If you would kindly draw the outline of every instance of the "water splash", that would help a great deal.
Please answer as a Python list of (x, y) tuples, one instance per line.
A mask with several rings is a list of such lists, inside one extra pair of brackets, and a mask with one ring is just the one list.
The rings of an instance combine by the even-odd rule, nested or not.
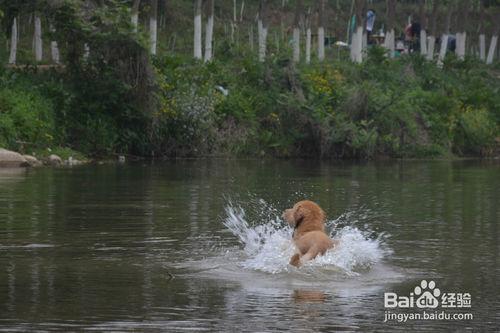
[[(292, 239), (293, 229), (282, 221), (276, 209), (270, 208), (264, 202), (260, 202), (262, 209), (274, 214), (268, 214), (268, 219), (254, 226), (250, 226), (244, 209), (229, 203), (225, 209), (227, 215), (223, 223), (240, 241), (244, 246), (244, 258), (240, 265), (245, 268), (274, 274), (298, 269), (288, 264), (290, 258), (293, 254), (295, 249)], [(384, 235), (380, 235), (376, 238), (371, 237), (372, 231), (363, 231), (355, 227), (346, 224), (351, 220), (355, 220), (352, 211), (341, 215), (337, 220), (328, 221), (326, 226), (330, 233), (331, 237), (340, 241), (340, 246), (306, 263), (300, 270), (305, 273), (310, 272), (318, 273), (330, 271), (336, 271), (350, 276), (359, 274), (370, 269), (375, 264), (379, 262), (390, 252), (384, 245)]]

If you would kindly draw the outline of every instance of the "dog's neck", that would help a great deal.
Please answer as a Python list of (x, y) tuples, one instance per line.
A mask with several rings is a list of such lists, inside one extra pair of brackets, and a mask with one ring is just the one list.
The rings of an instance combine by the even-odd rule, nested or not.
[(298, 229), (300, 225), (304, 220), (303, 218), (301, 219), (295, 224), (292, 237), (295, 237), (296, 230)]

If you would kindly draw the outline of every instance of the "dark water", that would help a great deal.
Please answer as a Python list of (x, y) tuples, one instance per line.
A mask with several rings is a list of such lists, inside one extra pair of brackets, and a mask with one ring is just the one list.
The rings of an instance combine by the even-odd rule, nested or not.
[[(363, 164), (340, 164), (292, 161), (254, 161), (193, 160), (149, 165), (109, 165), (21, 171), (0, 170), (0, 331), (189, 331), (193, 330), (235, 332), (291, 331), (296, 332), (390, 330), (461, 330), (497, 331), (500, 327), (500, 265), (499, 261), (500, 179), (500, 162), (460, 161), (418, 161)], [(225, 224), (229, 202), (245, 211), (247, 222), (252, 226), (267, 224), (280, 211), (302, 198), (314, 199), (324, 208), (336, 229), (357, 230), (370, 240), (372, 248), (361, 241), (344, 241), (346, 254), (336, 254), (336, 261), (346, 256), (371, 258), (374, 251), (381, 256), (365, 267), (355, 268), (348, 274), (332, 265), (304, 267), (298, 270), (282, 266), (278, 272), (269, 273), (275, 264), (266, 257), (285, 250), (278, 248), (259, 252), (260, 257), (254, 259)], [(471, 293), (471, 308), (449, 309), (450, 313), (471, 312), (472, 320), (384, 321), (384, 292), (393, 292), (408, 296), (422, 279), (433, 280), (442, 292)], [(286, 261), (286, 254), (273, 259), (278, 262)], [(272, 234), (286, 236), (288, 231), (282, 230)], [(273, 238), (269, 246), (284, 243)], [(262, 266), (249, 268), (249, 260)]]

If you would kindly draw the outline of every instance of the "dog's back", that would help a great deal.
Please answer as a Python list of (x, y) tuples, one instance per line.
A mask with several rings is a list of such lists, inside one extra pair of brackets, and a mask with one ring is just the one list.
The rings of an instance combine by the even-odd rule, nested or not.
[(293, 239), (298, 251), (290, 260), (290, 264), (297, 266), (306, 261), (314, 258), (319, 254), (323, 254), (329, 249), (336, 245), (334, 241), (324, 232), (324, 225), (326, 217), (322, 209), (316, 203), (306, 200), (298, 202), (292, 209), (285, 210), (283, 216), (288, 223), (294, 227)]

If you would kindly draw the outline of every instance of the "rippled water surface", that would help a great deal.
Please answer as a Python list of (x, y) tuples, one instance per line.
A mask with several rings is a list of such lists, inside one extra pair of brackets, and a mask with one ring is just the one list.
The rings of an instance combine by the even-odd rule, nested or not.
[[(500, 328), (500, 265), (499, 261), (500, 179), (500, 162), (462, 161), (418, 161), (359, 164), (347, 163), (341, 164), (299, 161), (211, 160), (182, 160), (155, 164), (105, 165), (55, 169), (0, 170), (0, 331), (165, 331), (264, 332), (268, 331), (323, 332), (337, 331), (466, 330), (494, 331)], [(385, 321), (384, 292), (409, 296), (422, 279), (433, 280), (442, 292), (471, 293), (471, 308), (446, 310), (473, 313), (473, 320)], [(280, 218), (281, 211), (304, 197), (318, 202), (328, 214), (327, 230), (341, 245), (299, 269), (287, 265), (293, 252), (292, 231)]]

